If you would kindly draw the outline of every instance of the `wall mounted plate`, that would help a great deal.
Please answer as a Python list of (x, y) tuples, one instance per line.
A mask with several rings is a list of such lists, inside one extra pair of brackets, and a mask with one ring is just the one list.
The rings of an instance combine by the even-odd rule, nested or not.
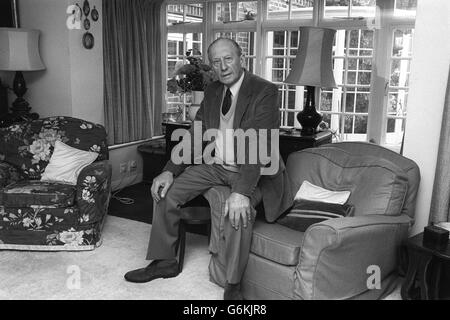
[(83, 12), (86, 17), (88, 17), (88, 16), (90, 12), (90, 6), (88, 0), (85, 0), (83, 4)]
[(90, 32), (86, 32), (83, 36), (83, 41), (82, 39), (83, 45), (86, 49), (92, 49), (94, 46), (94, 37)]
[(84, 27), (85, 30), (89, 30), (91, 25), (90, 22), (91, 21), (87, 18), (86, 17), (83, 23)]
[(93, 21), (97, 21), (99, 17), (99, 14), (95, 6), (94, 6), (93, 10), (91, 12), (91, 17)]

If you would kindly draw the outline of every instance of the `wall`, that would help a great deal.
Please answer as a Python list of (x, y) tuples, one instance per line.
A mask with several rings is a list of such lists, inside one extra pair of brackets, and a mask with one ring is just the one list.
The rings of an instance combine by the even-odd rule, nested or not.
[[(95, 43), (94, 47), (89, 51), (82, 46), (82, 36), (86, 30), (69, 30), (66, 25), (68, 15), (66, 11), (68, 5), (77, 3), (82, 7), (83, 0), (76, 1), (70, 0), (21, 0), (19, 10), (21, 27), (41, 30), (40, 45), (40, 51), (41, 57), (46, 67), (45, 71), (31, 72), (24, 74), (29, 89), (25, 97), (30, 104), (33, 112), (39, 113), (41, 117), (60, 115), (77, 117), (97, 123), (104, 124), (103, 92), (104, 88), (103, 75), (102, 4), (102, 0), (89, 0), (91, 9), (95, 6), (101, 16), (97, 22), (91, 21), (91, 27), (89, 31), (94, 35)], [(113, 169), (113, 184), (115, 188), (142, 181), (142, 159), (137, 150), (137, 145), (131, 145), (110, 151), (110, 159)], [(138, 167), (135, 172), (121, 175), (119, 172), (120, 164), (131, 159), (136, 159)], [(1, 74), (4, 83), (12, 84), (13, 73)], [(15, 96), (10, 95), (10, 103)]]
[[(68, 32), (69, 36), (70, 60), (71, 72), (72, 116), (87, 119), (97, 123), (104, 124), (103, 93), (104, 88), (103, 75), (103, 57), (102, 8), (102, 0), (89, 0), (91, 11), (94, 5), (99, 13), (99, 19), (95, 22), (90, 19), (92, 27), (88, 30), (94, 35), (94, 47), (89, 50), (85, 49), (82, 44), (82, 37), (86, 30), (72, 30)], [(77, 3), (75, 1), (67, 1), (67, 4)], [(78, 1), (81, 7), (82, 1)]]
[(98, 123), (104, 124), (103, 107), (103, 50), (102, 37), (101, 0), (90, 0), (91, 8), (95, 5), (100, 14), (100, 19), (96, 22), (91, 21), (91, 27), (90, 32), (95, 36), (95, 46), (90, 51), (84, 48), (81, 41), (84, 30), (69, 30), (66, 25), (68, 16), (66, 12), (68, 5), (76, 3), (75, 1), (45, 0), (21, 0), (19, 4), (20, 23), (22, 28), (32, 28), (41, 30), (40, 49), (41, 57), (46, 66), (46, 70), (26, 74), (29, 90), (26, 97), (34, 111), (43, 116), (65, 115), (83, 118)]
[(421, 171), (421, 182), (417, 201), (416, 216), (416, 221), (411, 233), (416, 234), (422, 232), (428, 222), (432, 193), (438, 150), (441, 124), (450, 57), (450, 43), (447, 39), (450, 32), (450, 23), (448, 18), (450, 14), (450, 2), (446, 0), (425, 1), (421, 0), (418, 4), (415, 35), (413, 41), (413, 56), (411, 66), (409, 103), (408, 104), (408, 114), (405, 132), (404, 155), (416, 161)]
[(66, 26), (66, 15), (65, 13), (67, 5), (65, 1), (49, 0), (21, 0), (19, 3), (20, 27), (25, 28), (37, 29), (41, 31), (40, 42), (40, 52), (42, 60), (46, 66), (46, 70), (33, 72), (26, 72), (24, 75), (28, 89), (25, 98), (30, 104), (32, 111), (40, 114), (40, 116), (61, 115), (72, 115), (72, 98), (70, 73), (71, 67), (69, 59), (70, 51), (68, 40), (69, 32)]
[[(128, 146), (116, 149), (110, 151), (110, 155), (111, 163), (113, 168), (112, 181), (112, 189), (117, 190), (129, 185), (142, 181), (143, 169), (143, 164), (142, 157), (137, 150), (137, 145)], [(133, 172), (128, 172), (124, 174), (120, 174), (120, 163), (126, 163), (131, 160), (136, 160), (137, 164), (137, 171)]]

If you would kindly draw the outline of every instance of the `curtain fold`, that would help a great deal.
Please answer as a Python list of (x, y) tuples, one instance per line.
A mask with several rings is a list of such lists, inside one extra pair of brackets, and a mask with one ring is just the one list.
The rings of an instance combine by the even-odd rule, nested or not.
[(105, 0), (103, 4), (104, 74), (105, 82), (104, 106), (105, 110), (105, 123), (108, 133), (108, 143), (112, 145), (149, 138), (161, 133), (161, 107), (163, 102), (161, 73), (161, 17), (160, 12), (163, 0)]
[(447, 81), (447, 85), (442, 122), (441, 129), (439, 146), (438, 157), (433, 188), (433, 192), (430, 211), (429, 222), (433, 224), (440, 222), (446, 222), (450, 221), (450, 216), (449, 212), (450, 208), (450, 134), (450, 69), (449, 72), (449, 76)]

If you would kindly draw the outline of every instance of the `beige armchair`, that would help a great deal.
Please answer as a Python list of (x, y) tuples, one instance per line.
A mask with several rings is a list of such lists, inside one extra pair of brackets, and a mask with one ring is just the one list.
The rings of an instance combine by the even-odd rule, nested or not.
[[(305, 232), (300, 232), (276, 223), (271, 224), (259, 219), (255, 222), (250, 256), (242, 282), (243, 295), (247, 299), (378, 299), (392, 292), (397, 279), (398, 251), (401, 243), (408, 235), (408, 230), (414, 222), (415, 201), (420, 180), (419, 169), (413, 161), (378, 145), (359, 142), (344, 142), (303, 150), (290, 155), (287, 164), (287, 169), (290, 175), (292, 188), (295, 193), (305, 179), (328, 190), (352, 190), (349, 200), (355, 207), (355, 216), (331, 219), (311, 225)], [(219, 227), (211, 235), (210, 250), (212, 255), (209, 267), (211, 281), (223, 286), (225, 281), (223, 269), (224, 261), (223, 249), (224, 240)], [(205, 195), (216, 215), (223, 211), (223, 205), (230, 192), (228, 187), (217, 187), (209, 190)], [(222, 218), (215, 223), (228, 223)], [(380, 283), (376, 283), (378, 270)]]

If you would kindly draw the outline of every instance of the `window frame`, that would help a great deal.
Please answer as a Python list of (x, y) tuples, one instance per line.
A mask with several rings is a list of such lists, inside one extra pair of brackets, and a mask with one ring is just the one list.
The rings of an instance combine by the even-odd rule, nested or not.
[[(231, 0), (226, 1), (214, 0), (166, 0), (162, 7), (161, 16), (163, 35), (162, 39), (163, 57), (162, 65), (163, 79), (167, 79), (167, 33), (185, 33), (198, 32), (203, 34), (202, 49), (204, 62), (208, 62), (207, 52), (207, 45), (213, 41), (216, 33), (221, 31), (234, 32), (250, 31), (255, 32), (255, 74), (267, 79), (271, 79), (271, 74), (266, 74), (264, 66), (268, 56), (265, 51), (268, 32), (273, 31), (298, 31), (301, 26), (332, 28), (338, 30), (347, 30), (356, 29), (367, 30), (374, 29), (374, 43), (372, 57), (372, 74), (369, 89), (368, 121), (367, 126), (367, 140), (382, 145), (386, 145), (386, 136), (388, 116), (387, 111), (389, 100), (389, 93), (390, 69), (393, 38), (394, 29), (414, 29), (415, 21), (415, 16), (394, 16), (395, 0), (386, 0), (376, 1), (376, 17), (351, 17), (343, 19), (325, 18), (325, 0), (314, 1), (311, 19), (267, 20), (267, 6), (268, 0), (257, 0), (257, 19), (248, 21), (223, 23), (215, 21), (215, 4), (219, 2), (247, 2), (252, 0), (243, 0), (239, 1)], [(173, 25), (168, 26), (166, 21), (168, 4), (189, 4), (192, 3), (203, 3), (203, 22)], [(316, 90), (316, 102), (320, 103), (320, 90)], [(167, 95), (162, 108), (164, 113), (167, 109)], [(346, 114), (345, 107), (338, 114)], [(378, 76), (374, 75), (375, 69)], [(284, 110), (282, 105), (280, 111)]]

